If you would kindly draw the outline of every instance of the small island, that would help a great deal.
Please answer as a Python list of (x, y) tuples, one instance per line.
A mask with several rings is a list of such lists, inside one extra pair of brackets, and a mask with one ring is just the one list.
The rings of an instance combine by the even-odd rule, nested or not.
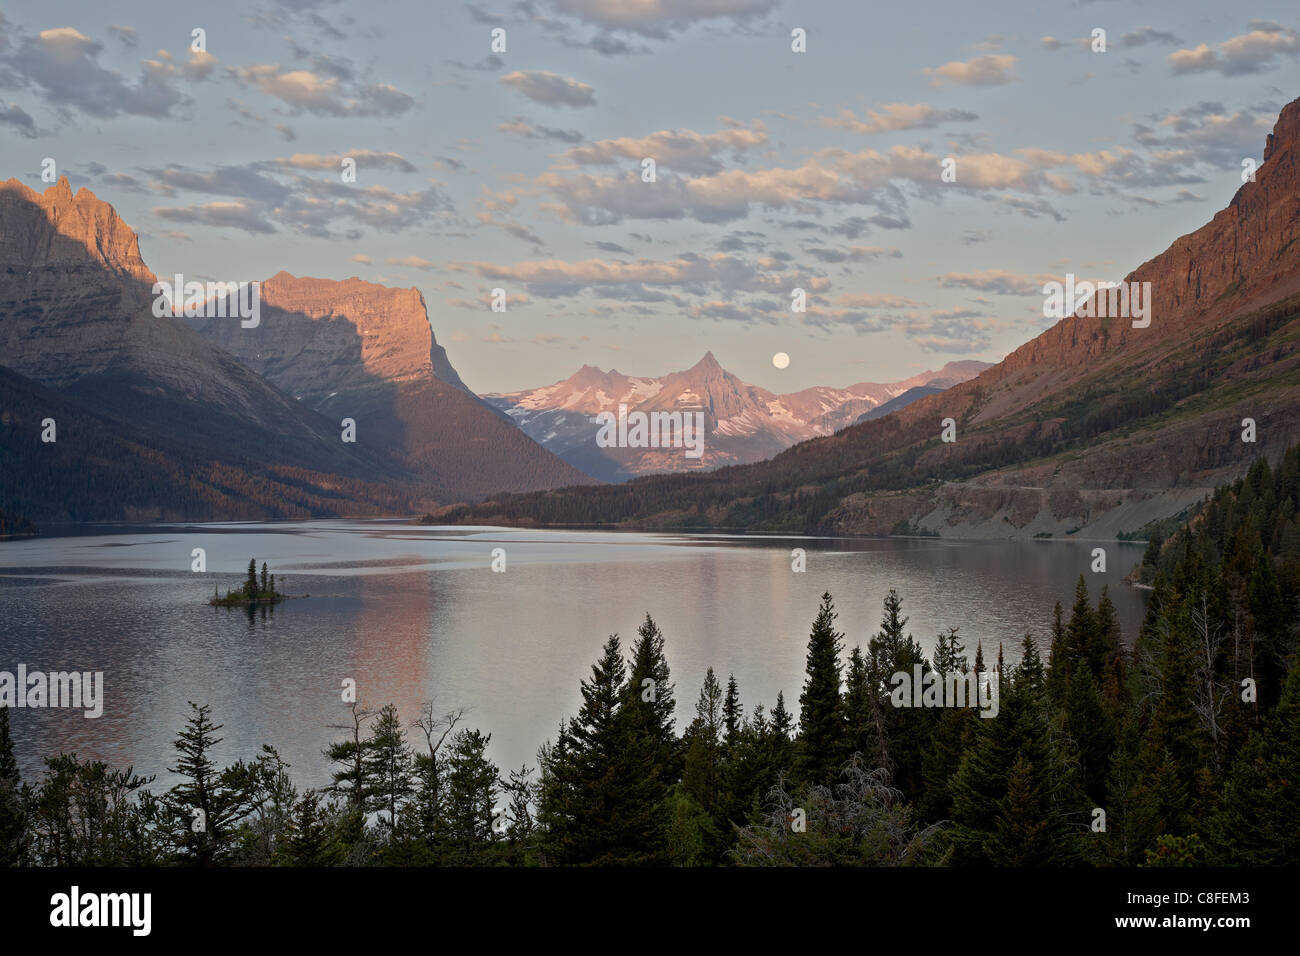
[(272, 605), (287, 599), (288, 596), (276, 591), (274, 574), (268, 575), (267, 563), (263, 562), (259, 581), (255, 558), (251, 558), (249, 563), (246, 582), (239, 591), (229, 590), (225, 597), (220, 597), (216, 590), (209, 604), (213, 606), (230, 607), (250, 607)]

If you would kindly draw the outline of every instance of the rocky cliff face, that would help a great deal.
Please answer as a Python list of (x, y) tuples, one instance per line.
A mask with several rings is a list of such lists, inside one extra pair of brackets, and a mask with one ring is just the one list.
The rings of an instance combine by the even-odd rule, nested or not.
[(417, 381), (432, 375), (470, 394), (432, 333), (423, 296), (416, 288), (396, 289), (351, 278), (343, 282), (291, 275), (283, 270), (261, 283), (262, 322), (255, 328), (244, 328), (237, 319), (214, 318), (196, 323), (202, 335), (229, 352), (282, 389), (314, 406), (330, 394), (377, 384)]
[[(57, 388), (77, 387), (91, 393), (101, 379), (132, 380), (137, 390), (155, 389), (172, 399), (199, 402), (277, 429), (300, 430), (305, 424), (293, 405), (225, 353), (205, 341), (176, 318), (153, 316), (155, 277), (142, 260), (136, 234), (109, 205), (84, 188), (74, 196), (65, 177), (40, 195), (13, 178), (0, 185), (0, 352), (5, 366), (38, 382)], [(116, 386), (101, 396), (112, 406), (126, 395)]]
[(415, 289), (394, 289), (353, 278), (342, 281), (296, 276), (282, 271), (261, 283), (261, 321), (256, 327), (244, 328), (238, 319), (214, 318), (199, 323), (200, 334), (236, 357), (257, 374), (302, 403), (337, 421), (352, 417), (363, 441), (374, 442), (389, 456), (446, 495), (461, 501), (499, 490), (527, 490), (590, 482), (589, 478), (532, 441), (465, 386), (435, 339), (421, 293)]

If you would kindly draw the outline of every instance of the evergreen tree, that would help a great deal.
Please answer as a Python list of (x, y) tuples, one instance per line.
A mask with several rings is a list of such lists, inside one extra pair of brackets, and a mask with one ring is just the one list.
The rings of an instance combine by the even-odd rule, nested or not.
[(256, 596), (257, 590), (257, 580), (256, 563), (255, 558), (250, 558), (248, 569), (247, 578), (244, 587), (244, 591), (247, 597), (252, 598)]
[(582, 706), (577, 717), (570, 720), (553, 746), (538, 754), (543, 774), (538, 817), (545, 830), (543, 849), (550, 862), (601, 865), (637, 865), (654, 861), (664, 853), (662, 819), (654, 819), (663, 807), (645, 798), (664, 784), (644, 772), (656, 753), (643, 716), (634, 721), (620, 720), (620, 713), (643, 715), (645, 708), (620, 708), (629, 695), (620, 641), (615, 634), (606, 642), (601, 658), (593, 665), (591, 679), (581, 681)]
[(1080, 765), (1080, 785), (1094, 806), (1104, 806), (1110, 772), (1110, 763), (1116, 740), (1115, 730), (1109, 714), (1105, 711), (1097, 685), (1090, 669), (1078, 667), (1073, 674), (1065, 707), (1065, 730), (1076, 746)]
[(1047, 687), (1050, 699), (1055, 707), (1063, 706), (1069, 691), (1071, 675), (1070, 652), (1063, 617), (1062, 605), (1059, 600), (1055, 602), (1047, 671)]
[(318, 793), (312, 789), (303, 793), (295, 807), (293, 825), (287, 842), (285, 861), (291, 866), (316, 867), (336, 865), (341, 857), (340, 848), (336, 842), (326, 813), (320, 804)]
[(794, 766), (794, 743), (792, 739), (793, 718), (786, 707), (782, 690), (778, 692), (776, 702), (773, 708), (771, 720), (768, 724), (766, 738), (767, 762), (772, 769), (774, 775), (790, 775)]
[(261, 592), (269, 592), (268, 575), (268, 567), (266, 562), (263, 562), (261, 572)]
[(363, 707), (354, 701), (350, 706), (351, 724), (333, 725), (333, 729), (347, 731), (347, 739), (332, 744), (322, 752), (331, 763), (342, 765), (333, 773), (330, 791), (345, 797), (351, 809), (363, 817), (368, 812), (370, 795), (374, 790), (366, 758), (367, 754), (366, 742), (362, 737), (362, 730), (365, 724), (376, 716), (375, 712)]
[(1292, 667), (1284, 685), (1282, 698), (1264, 728), (1252, 736), (1233, 768), (1224, 787), (1221, 800), (1207, 827), (1210, 844), (1222, 864), (1249, 866), (1292, 866), (1300, 857), (1300, 834), (1295, 821), (1300, 818), (1300, 662)]
[(452, 739), (448, 760), (446, 813), (448, 838), (458, 864), (467, 865), (484, 862), (487, 854), (498, 837), (493, 825), (496, 815), (498, 768), (486, 758), (486, 749), (492, 735), (483, 735), (477, 730), (461, 729)]
[(400, 810), (415, 789), (412, 778), (413, 768), (413, 757), (395, 706), (390, 703), (380, 709), (372, 726), (371, 733), (364, 746), (363, 763), (365, 776), (364, 807), (367, 812), (378, 812), (379, 822), (391, 828), (396, 824)]
[(1025, 635), (1021, 663), (1015, 669), (1008, 684), (1000, 680), (998, 718), (978, 720), (973, 744), (952, 780), (952, 825), (944, 836), (953, 850), (953, 862), (960, 865), (1061, 865), (1076, 860), (1079, 846), (1069, 820), (1082, 809), (1071, 770), (1051, 731), (1044, 669), (1031, 636)]
[(257, 771), (241, 761), (219, 771), (209, 754), (222, 740), (214, 735), (223, 727), (210, 720), (210, 708), (190, 702), (191, 716), (173, 744), (178, 756), (176, 766), (167, 769), (185, 779), (168, 792), (168, 802), (181, 823), (179, 844), (183, 853), (203, 866), (223, 862), (231, 848), (236, 826), (257, 807)]
[(515, 865), (524, 865), (530, 860), (535, 827), (531, 806), (537, 790), (536, 785), (529, 779), (533, 771), (525, 765), (516, 770), (510, 770), (508, 779), (499, 780), (504, 796), (508, 801), (506, 809), (507, 826), (505, 830), (505, 837), (508, 844), (506, 862)]
[(848, 761), (856, 754), (860, 754), (864, 766), (875, 768), (885, 766), (885, 756), (882, 750), (880, 736), (880, 704), (878, 690), (871, 684), (868, 666), (860, 648), (855, 646), (850, 653), (844, 700), (845, 723), (844, 746), (839, 752), (844, 761)]
[(22, 781), (14, 752), (9, 721), (9, 707), (0, 707), (0, 867), (16, 866), (24, 860), (26, 840), (27, 816), (24, 804)]
[(723, 706), (724, 726), (724, 741), (728, 751), (734, 746), (738, 733), (742, 729), (744, 721), (744, 709), (741, 703), (738, 687), (734, 674), (729, 674), (726, 695)]
[[(911, 801), (919, 797), (923, 784), (923, 763), (926, 746), (937, 715), (931, 708), (895, 708), (889, 692), (894, 685), (893, 675), (902, 674), (909, 683), (913, 682), (916, 666), (921, 666), (922, 678), (932, 670), (919, 644), (905, 629), (908, 618), (902, 615), (902, 598), (891, 588), (885, 599), (880, 631), (869, 640), (867, 662), (870, 681), (877, 688), (881, 721), (880, 742), (884, 768), (889, 771), (892, 784)], [(913, 688), (913, 694), (919, 693), (921, 688)]]
[(839, 659), (842, 635), (833, 627), (836, 616), (830, 593), (824, 593), (808, 642), (806, 665), (806, 678), (800, 698), (800, 724), (797, 745), (797, 772), (801, 780), (811, 784), (831, 784), (837, 776), (846, 728), (841, 689), (841, 665)]

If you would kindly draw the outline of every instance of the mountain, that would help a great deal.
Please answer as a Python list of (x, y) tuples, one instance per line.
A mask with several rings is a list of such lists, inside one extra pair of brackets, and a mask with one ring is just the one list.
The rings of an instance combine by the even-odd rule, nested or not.
[[(1097, 298), (969, 381), (913, 402), (892, 414), (796, 445), (769, 461), (687, 479), (653, 477), (594, 490), (498, 498), (450, 515), (453, 520), (490, 520), (531, 524), (580, 521), (643, 526), (709, 526), (882, 535), (905, 530), (958, 536), (1017, 537), (1064, 535), (1110, 539), (1187, 509), (1223, 482), (1240, 477), (1261, 454), (1275, 462), (1300, 435), (1300, 104), (1299, 99), (1283, 109), (1265, 147), (1263, 164), (1214, 218), (1129, 274), (1125, 282), (1151, 282), (1151, 322), (1136, 329), (1129, 318), (1097, 317)], [(941, 440), (946, 419), (955, 425), (955, 442)]]
[[(764, 460), (802, 440), (831, 433), (852, 423), (857, 417), (906, 392), (913, 385), (942, 382), (942, 388), (978, 373), (987, 363), (963, 361), (892, 384), (861, 383), (844, 388), (816, 387), (781, 396), (749, 384), (722, 368), (710, 351), (691, 369), (655, 378), (632, 377), (586, 365), (565, 381), (516, 393), (484, 395), (487, 401), (510, 416), (526, 434), (579, 469), (604, 481), (619, 481), (644, 474), (703, 470)], [(699, 411), (705, 416), (703, 452), (698, 458), (687, 456), (681, 448), (599, 447), (597, 415), (605, 411), (617, 415), (622, 404), (632, 413)]]
[(358, 438), (374, 445), (443, 498), (472, 499), (494, 490), (523, 491), (591, 481), (588, 477), (536, 444), (464, 385), (432, 332), (423, 295), (416, 289), (394, 289), (352, 278), (342, 281), (294, 276), (282, 271), (261, 283), (261, 322), (250, 329), (235, 320), (212, 317), (199, 325), (200, 334), (244, 363), (251, 371), (336, 423), (348, 417), (356, 422)]
[[(140, 256), (138, 237), (109, 205), (84, 188), (74, 195), (65, 178), (39, 194), (14, 179), (0, 184), (0, 509), (41, 522), (72, 520), (171, 520), (235, 518), (294, 518), (312, 515), (399, 513), (493, 491), (501, 457), (515, 455), (515, 472), (504, 468), (505, 488), (525, 489), (588, 480), (527, 440), (465, 389), (424, 323), (423, 361), (428, 363), (428, 381), (399, 391), (397, 415), (389, 431), (362, 417), (357, 443), (342, 442), (339, 418), (322, 415), (264, 380), (244, 363), (168, 313), (154, 316), (154, 276)], [(464, 428), (456, 444), (420, 438)], [(414, 454), (397, 440), (393, 428), (413, 436)], [(526, 477), (530, 462), (536, 466), (537, 480)], [(238, 319), (224, 320), (243, 334)]]

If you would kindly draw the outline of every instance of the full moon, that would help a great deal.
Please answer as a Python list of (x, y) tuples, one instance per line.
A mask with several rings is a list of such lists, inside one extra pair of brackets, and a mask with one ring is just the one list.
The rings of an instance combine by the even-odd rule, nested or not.
[(785, 369), (790, 363), (790, 358), (787, 353), (779, 352), (772, 357), (772, 364), (778, 369)]

